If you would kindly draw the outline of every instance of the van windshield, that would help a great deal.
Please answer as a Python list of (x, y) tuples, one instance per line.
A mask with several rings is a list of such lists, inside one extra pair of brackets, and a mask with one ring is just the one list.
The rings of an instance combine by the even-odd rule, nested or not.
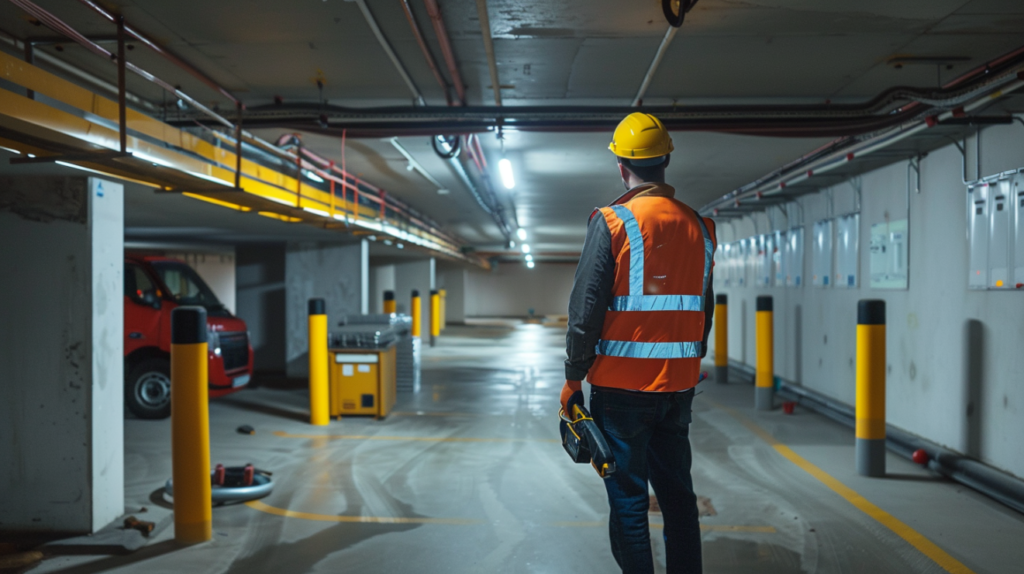
[(198, 305), (203, 306), (210, 310), (218, 310), (224, 308), (213, 292), (194, 270), (185, 263), (170, 261), (155, 261), (151, 264), (169, 291), (169, 295), (180, 305)]

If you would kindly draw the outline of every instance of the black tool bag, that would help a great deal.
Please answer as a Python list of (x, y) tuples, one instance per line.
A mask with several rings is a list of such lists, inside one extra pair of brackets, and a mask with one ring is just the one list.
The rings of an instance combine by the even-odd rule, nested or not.
[(570, 404), (573, 414), (571, 419), (565, 415), (564, 411), (560, 413), (560, 431), (563, 447), (575, 463), (591, 463), (602, 479), (614, 473), (616, 469), (614, 457), (605, 438), (587, 410), (581, 404)]

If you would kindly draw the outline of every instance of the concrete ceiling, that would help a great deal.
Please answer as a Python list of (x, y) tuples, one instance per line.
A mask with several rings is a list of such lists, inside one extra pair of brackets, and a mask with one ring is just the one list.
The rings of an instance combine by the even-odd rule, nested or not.
[[(1024, 43), (1024, 3), (1019, 0), (861, 0), (700, 0), (671, 44), (643, 102), (650, 104), (850, 101), (864, 99), (894, 85), (934, 86)], [(282, 2), (275, 0), (174, 0), (125, 0), (105, 3), (120, 10), (129, 22), (211, 76), (251, 106), (270, 103), (276, 95), (290, 102), (318, 100), (316, 78), (324, 79), (324, 98), (338, 105), (409, 105), (411, 94), (373, 35), (354, 1), (337, 0)], [(630, 104), (666, 29), (659, 1), (573, 0), (488, 0), (504, 104)], [(546, 134), (506, 132), (503, 144), (490, 133), (480, 136), (491, 164), (504, 154), (514, 163), (518, 184), (508, 195), (536, 250), (578, 251), (589, 211), (617, 196), (621, 188), (607, 145), (610, 134)], [(407, 162), (389, 141), (348, 140), (345, 159), (353, 172), (418, 207), (472, 243), (485, 246), (499, 243), (498, 231), (423, 137), (399, 140), (451, 194), (442, 195), (419, 174), (405, 170)], [(669, 179), (694, 208), (821, 145), (824, 140), (760, 138), (703, 133), (678, 133)], [(470, 104), (491, 104), (493, 96), (474, 0), (439, 0)], [(443, 93), (430, 72), (397, 0), (367, 0), (383, 31), (429, 104), (444, 104)], [(226, 110), (227, 101), (142, 46), (130, 51), (131, 60), (203, 101)], [(113, 26), (75, 1), (36, 0), (72, 26), (92, 37), (112, 36)], [(113, 79), (114, 66), (70, 43), (39, 48), (104, 78)], [(34, 24), (12, 4), (1, 3), (0, 29), (19, 37), (52, 37), (56, 34)], [(194, 219), (179, 219), (159, 199), (138, 207), (161, 211), (138, 220), (154, 227), (194, 227)], [(422, 0), (408, 0), (445, 79), (450, 79)], [(305, 146), (340, 163), (340, 140), (304, 133)], [(891, 57), (950, 57), (948, 65), (890, 65)], [(130, 91), (159, 104), (164, 94), (137, 78), (130, 78)], [(228, 216), (211, 220), (210, 227), (233, 227)], [(273, 140), (282, 132), (268, 129), (258, 135)]]

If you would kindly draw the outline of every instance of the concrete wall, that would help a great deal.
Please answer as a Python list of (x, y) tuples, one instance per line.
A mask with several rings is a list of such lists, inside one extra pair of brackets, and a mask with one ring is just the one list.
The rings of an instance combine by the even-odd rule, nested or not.
[(368, 277), (364, 283), (362, 271), (365, 247), (360, 244), (325, 244), (309, 242), (287, 244), (285, 256), (285, 348), (286, 372), (289, 377), (305, 377), (308, 373), (308, 300), (312, 298), (325, 298), (330, 330), (337, 324), (337, 316), (361, 313), (364, 289), (369, 284)]
[[(887, 418), (889, 423), (1024, 478), (1024, 390), (1024, 355), (1020, 349), (1024, 334), (1024, 291), (1000, 292), (968, 290), (968, 246), (966, 236), (966, 190), (962, 182), (961, 155), (952, 145), (932, 153), (921, 161), (920, 193), (910, 191), (910, 229), (909, 288), (905, 290), (880, 290), (869, 288), (869, 239), (871, 224), (907, 218), (907, 162), (901, 162), (861, 176), (862, 199), (859, 234), (859, 287), (848, 289), (810, 287), (811, 225), (831, 212), (837, 215), (855, 208), (854, 180), (800, 199), (805, 227), (804, 287), (753, 288), (715, 287), (729, 296), (729, 354), (732, 359), (754, 365), (754, 298), (761, 293), (773, 295), (775, 307), (775, 364), (778, 375), (851, 405), (855, 402), (855, 330), (857, 301), (868, 297), (887, 301)], [(982, 135), (982, 176), (1024, 166), (1024, 131), (1017, 126), (987, 128)], [(755, 234), (755, 222), (749, 218), (719, 227), (723, 243)], [(765, 216), (757, 216), (757, 233), (764, 233), (771, 225)], [(970, 138), (968, 170), (973, 178), (974, 138)], [(774, 228), (785, 228), (785, 218), (775, 217)]]
[(446, 297), (445, 318), (447, 323), (464, 323), (466, 315), (466, 284), (469, 271), (465, 266), (448, 264), (439, 266), (437, 273), (437, 288), (446, 290)]
[(94, 532), (120, 516), (124, 509), (123, 420), (123, 186), (111, 182), (81, 178), (0, 178), (0, 267), (9, 273), (0, 286), (0, 454), (0, 530), (71, 532)]
[(236, 263), (234, 249), (229, 249), (222, 252), (167, 252), (168, 256), (183, 260), (191, 266), (209, 286), (222, 304), (233, 314), (237, 314), (236, 293)]
[(465, 312), (466, 317), (526, 316), (531, 307), (537, 315), (563, 315), (567, 313), (569, 296), (571, 291), (576, 264), (538, 263), (533, 270), (522, 264), (502, 263), (493, 271), (488, 272), (473, 270), (466, 273)]
[(236, 271), (237, 315), (245, 321), (249, 329), (254, 355), (254, 368), (259, 371), (286, 372), (285, 347), (285, 244), (269, 244), (265, 245), (243, 245), (236, 249)]

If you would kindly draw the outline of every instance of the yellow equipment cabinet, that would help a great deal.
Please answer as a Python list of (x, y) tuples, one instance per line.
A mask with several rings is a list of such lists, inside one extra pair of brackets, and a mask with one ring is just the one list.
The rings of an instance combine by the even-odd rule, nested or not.
[(370, 415), (376, 418), (385, 418), (394, 406), (396, 398), (396, 347), (392, 345), (382, 349), (329, 349), (331, 359), (329, 379), (331, 416), (352, 415)]

